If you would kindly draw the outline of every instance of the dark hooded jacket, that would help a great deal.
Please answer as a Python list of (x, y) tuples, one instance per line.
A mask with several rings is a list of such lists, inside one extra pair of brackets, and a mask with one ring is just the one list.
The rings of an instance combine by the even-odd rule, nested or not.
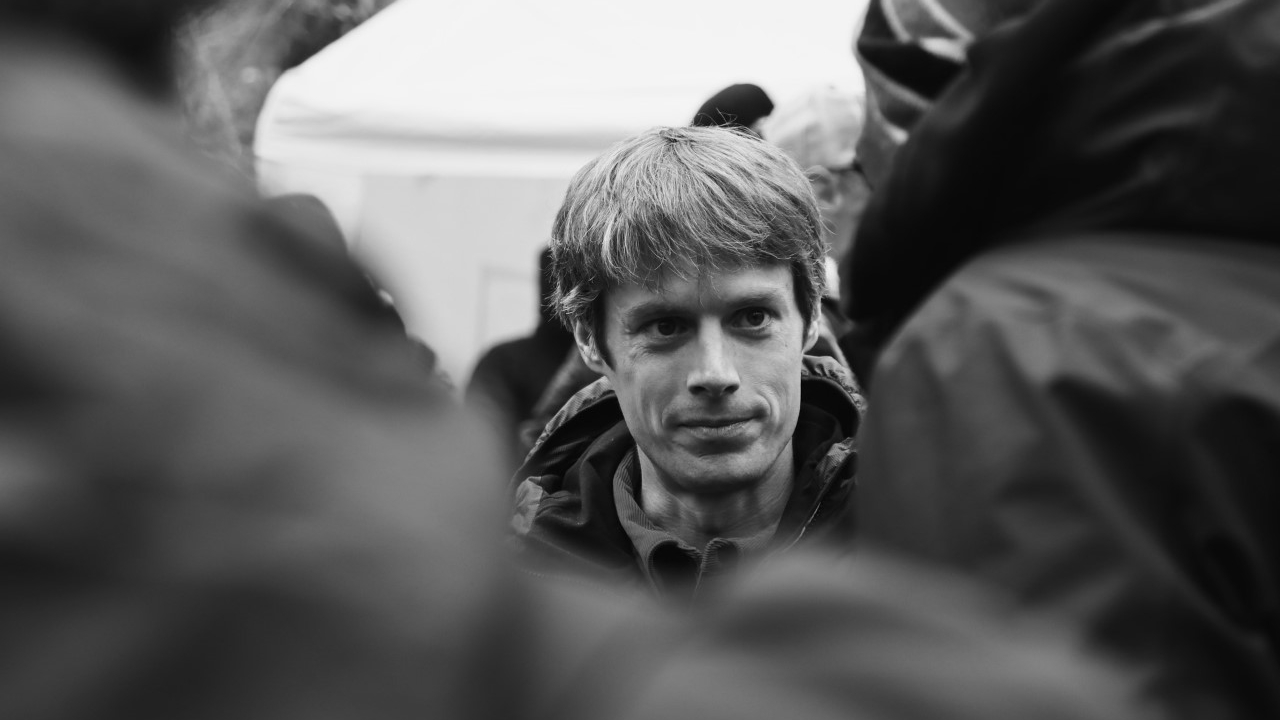
[[(878, 400), (865, 428), (858, 514), (862, 541), (967, 571), (1002, 586), (1028, 607), (1064, 613), (1078, 622), (1084, 643), (1137, 670), (1139, 696), (1162, 717), (1280, 717), (1280, 215), (1273, 196), (1280, 184), (1280, 5), (1268, 0), (1179, 2), (1047, 0), (1026, 13), (979, 30), (965, 66), (916, 125), (877, 190), (844, 273), (846, 313), (886, 343), (871, 381)], [(873, 9), (859, 47), (877, 82), (897, 61), (878, 6)]]
[[(619, 466), (632, 455), (636, 444), (627, 430), (617, 398), (606, 378), (601, 378), (574, 396), (549, 424), (515, 479), (514, 541), (527, 567), (538, 573), (605, 580), (613, 584), (645, 584), (661, 594), (674, 591), (652, 568), (670, 548), (659, 546), (647, 557), (641, 556), (619, 517), (614, 478)], [(773, 538), (768, 543), (769, 552), (793, 546), (801, 540), (847, 550), (851, 545), (855, 458), (854, 438), (866, 403), (848, 370), (832, 359), (806, 356), (802, 372), (800, 414), (793, 440), (796, 475), (792, 493)]]

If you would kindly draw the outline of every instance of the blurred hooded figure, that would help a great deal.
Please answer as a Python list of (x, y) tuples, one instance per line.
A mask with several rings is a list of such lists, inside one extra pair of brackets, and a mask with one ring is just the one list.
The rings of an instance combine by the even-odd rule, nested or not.
[(367, 312), (365, 277), (341, 254), (301, 234), (246, 190), (226, 185), (186, 143), (162, 82), (165, 38), (178, 17), (173, 1), (0, 2), (0, 530), (0, 718), (237, 718), (243, 720), (379, 718), (653, 718), (693, 712), (703, 717), (813, 717), (1108, 718), (1126, 715), (1127, 702), (1109, 674), (1049, 634), (1015, 629), (1000, 603), (926, 573), (868, 563), (853, 577), (818, 559), (779, 569), (696, 623), (603, 590), (544, 586), (511, 570), (494, 548), (501, 503), (484, 495), (493, 471), (474, 426), (443, 401), (402, 332)]
[(1280, 333), (1280, 214), (1272, 197), (1280, 182), (1280, 98), (1271, 90), (1280, 78), (1280, 5), (1268, 0), (1009, 0), (873, 1), (857, 49), (871, 89), (871, 112), (861, 151), (875, 191), (843, 273), (845, 310), (855, 322), (873, 327), (883, 350), (871, 380), (876, 397), (861, 446), (859, 524), (866, 542), (977, 575), (1012, 592), (1025, 607), (1062, 612), (1082, 624), (1084, 642), (1137, 670), (1144, 703), (1162, 717), (1280, 717)]

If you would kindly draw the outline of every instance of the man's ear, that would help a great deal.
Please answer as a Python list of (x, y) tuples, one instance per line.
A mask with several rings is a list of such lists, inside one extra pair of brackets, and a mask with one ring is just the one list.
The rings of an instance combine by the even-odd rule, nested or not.
[(607, 368), (596, 344), (596, 340), (585, 324), (577, 321), (574, 326), (574, 337), (579, 351), (586, 365), (592, 370), (598, 373), (604, 374)]
[(821, 326), (823, 320), (821, 316), (821, 307), (815, 309), (815, 317), (808, 323), (804, 337), (804, 352), (811, 350), (819, 338)]

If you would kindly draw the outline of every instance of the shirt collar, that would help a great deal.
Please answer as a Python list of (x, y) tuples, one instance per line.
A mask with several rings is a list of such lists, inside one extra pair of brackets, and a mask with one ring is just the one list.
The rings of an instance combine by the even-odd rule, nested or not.
[(776, 527), (771, 527), (746, 538), (715, 538), (707, 545), (706, 552), (702, 552), (653, 523), (643, 511), (637, 498), (640, 470), (637, 452), (634, 446), (624, 457), (614, 473), (614, 498), (617, 515), (636, 552), (639, 563), (649, 583), (663, 593), (678, 586), (697, 586), (705, 578), (730, 572), (740, 564), (744, 558), (762, 554), (774, 538)]

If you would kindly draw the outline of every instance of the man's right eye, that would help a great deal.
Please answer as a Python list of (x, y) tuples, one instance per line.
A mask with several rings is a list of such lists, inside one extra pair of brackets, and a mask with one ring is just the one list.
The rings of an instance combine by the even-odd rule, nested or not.
[(657, 334), (664, 337), (668, 337), (676, 334), (679, 329), (678, 324), (672, 320), (658, 320), (653, 325), (654, 329)]
[(676, 318), (659, 318), (648, 323), (645, 329), (650, 336), (660, 339), (668, 339), (673, 338), (679, 335), (684, 331), (685, 327), (684, 323)]

